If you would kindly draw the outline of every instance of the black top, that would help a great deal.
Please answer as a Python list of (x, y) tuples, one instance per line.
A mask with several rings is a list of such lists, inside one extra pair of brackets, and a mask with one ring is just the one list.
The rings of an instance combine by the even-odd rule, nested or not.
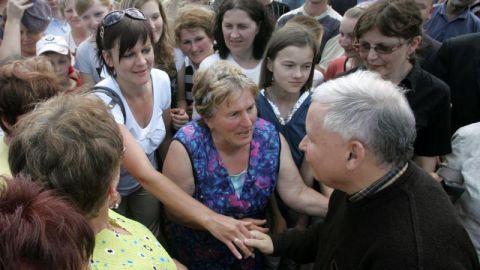
[(292, 230), (273, 237), (274, 255), (288, 257), (302, 263), (314, 262), (313, 269), (326, 270), (386, 270), (436, 270), (440, 269), (471, 270), (480, 270), (477, 254), (451, 203), (439, 184), (420, 168), (410, 162), (405, 173), (392, 184), (374, 195), (356, 202), (350, 202), (346, 193), (336, 190), (331, 195), (327, 216), (323, 223), (312, 226), (305, 231)]
[(480, 121), (480, 33), (475, 33), (461, 36), (444, 41), (436, 57), (437, 61), (435, 65), (433, 74), (437, 76), (448, 84), (451, 90), (452, 110), (452, 134), (459, 128), (466, 125)]
[(449, 87), (442, 81), (436, 77), (425, 71), (417, 64), (416, 64), (404, 80), (401, 81), (400, 86), (410, 89), (405, 95), (414, 113), (416, 122), (417, 137), (414, 146), (414, 153), (419, 156), (434, 156), (447, 154), (451, 152), (450, 122), (451, 112), (450, 94)]
[(438, 50), (440, 49), (441, 43), (434, 39), (429, 36), (428, 34), (424, 33), (422, 36), (422, 42), (420, 46), (416, 51), (417, 59), (418, 62), (422, 68), (423, 69), (431, 73), (432, 73), (433, 67), (435, 64)]

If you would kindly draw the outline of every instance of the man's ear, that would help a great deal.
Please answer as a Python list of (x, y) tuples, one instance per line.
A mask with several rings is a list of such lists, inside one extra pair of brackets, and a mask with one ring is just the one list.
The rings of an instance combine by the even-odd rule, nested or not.
[(353, 170), (360, 166), (360, 164), (364, 161), (366, 153), (366, 150), (364, 146), (360, 141), (356, 140), (353, 140), (349, 142), (349, 149), (350, 151), (347, 157), (347, 161), (346, 164), (347, 170)]

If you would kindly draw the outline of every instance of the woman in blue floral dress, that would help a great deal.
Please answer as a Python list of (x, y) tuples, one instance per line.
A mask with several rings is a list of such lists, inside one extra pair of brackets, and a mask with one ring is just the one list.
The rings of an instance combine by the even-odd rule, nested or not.
[[(304, 213), (315, 215), (322, 214), (321, 195), (304, 184), (291, 156), (288, 144), (271, 123), (257, 117), (255, 98), (258, 93), (258, 87), (237, 68), (223, 61), (219, 61), (206, 70), (200, 70), (194, 80), (193, 93), (195, 108), (202, 118), (186, 125), (177, 132), (168, 152), (164, 165), (164, 173), (193, 197), (216, 212), (239, 219), (264, 219), (266, 206), (276, 187), (280, 195), (289, 206)], [(207, 232), (188, 228), (179, 224), (173, 224), (171, 229), (174, 251), (180, 260), (190, 269), (263, 269), (263, 256), (255, 251), (255, 256), (238, 260), (230, 254), (228, 248)], [(243, 239), (234, 238), (231, 244), (239, 245)]]

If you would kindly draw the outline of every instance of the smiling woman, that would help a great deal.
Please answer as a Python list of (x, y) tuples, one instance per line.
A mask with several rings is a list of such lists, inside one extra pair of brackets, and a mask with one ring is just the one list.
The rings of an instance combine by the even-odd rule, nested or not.
[[(170, 81), (168, 75), (164, 72), (154, 68), (154, 55), (152, 42), (154, 38), (153, 31), (148, 20), (140, 10), (134, 8), (111, 12), (104, 18), (97, 34), (97, 44), (99, 57), (103, 62), (110, 76), (95, 86), (108, 88), (119, 96), (125, 110), (125, 114), (123, 114), (119, 104), (112, 109), (113, 116), (122, 129), (128, 129), (128, 135), (133, 137), (140, 146), (154, 168), (158, 169), (158, 158), (155, 154), (155, 150), (160, 147), (166, 151), (170, 140)], [(128, 170), (122, 168), (118, 190), (122, 198), (118, 211), (126, 216), (142, 223), (150, 229), (159, 239), (163, 239), (160, 226), (160, 202), (149, 193), (145, 191), (135, 177), (130, 174)], [(111, 102), (111, 97), (105, 94), (97, 93), (107, 105)]]
[(241, 69), (244, 74), (258, 84), (260, 74), (261, 60), (267, 43), (273, 31), (273, 23), (265, 7), (258, 0), (224, 0), (220, 7), (216, 19), (214, 33), (215, 39), (217, 42), (218, 52), (205, 59), (200, 66), (202, 69), (207, 68), (213, 63), (221, 59), (232, 63)]
[(193, 99), (191, 91), (193, 83), (193, 76), (195, 72), (199, 67), (200, 63), (207, 57), (214, 53), (213, 44), (213, 30), (215, 14), (212, 10), (206, 7), (202, 7), (197, 5), (188, 5), (178, 10), (177, 17), (175, 21), (175, 35), (177, 44), (187, 57), (187, 58), (179, 73), (178, 107), (188, 110), (191, 117)]

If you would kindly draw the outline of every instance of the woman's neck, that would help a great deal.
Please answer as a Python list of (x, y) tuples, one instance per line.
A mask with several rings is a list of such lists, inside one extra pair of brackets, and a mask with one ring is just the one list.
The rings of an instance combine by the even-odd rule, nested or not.
[(253, 57), (253, 53), (251, 48), (250, 50), (243, 52), (239, 54), (235, 54), (231, 53), (232, 58), (234, 59), (237, 64), (243, 68), (247, 69), (251, 69), (256, 67), (258, 65), (259, 61)]
[(110, 221), (108, 213), (109, 209), (107, 201), (106, 201), (104, 205), (102, 206), (98, 212), (96, 217), (90, 219), (89, 222), (90, 226), (96, 235), (97, 234), (104, 229), (109, 229), (111, 228)]
[(123, 95), (126, 99), (141, 97), (148, 91), (152, 91), (152, 87), (151, 80), (149, 80), (149, 82), (145, 84), (140, 86), (140, 85), (133, 84), (123, 80), (122, 79), (117, 77), (117, 82)]
[(268, 98), (272, 100), (277, 106), (280, 105), (291, 105), (292, 108), (294, 104), (295, 104), (300, 96), (300, 91), (296, 93), (294, 93), (286, 91), (280, 87), (277, 87), (273, 81), (273, 85), (269, 87), (265, 90)]
[(403, 66), (403, 67), (399, 69), (394, 73), (391, 74), (387, 79), (394, 83), (394, 84), (399, 85), (402, 80), (404, 80), (413, 68), (413, 66), (408, 60)]
[(79, 27), (73, 28), (72, 26), (71, 30), (71, 34), (73, 38), (75, 43), (77, 46), (83, 41), (88, 38), (88, 32), (83, 27)]

